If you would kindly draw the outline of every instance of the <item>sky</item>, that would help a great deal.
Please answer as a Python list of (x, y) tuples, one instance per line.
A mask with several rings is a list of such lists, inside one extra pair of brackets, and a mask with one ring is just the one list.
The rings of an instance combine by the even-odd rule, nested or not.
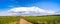
[[(47, 15), (56, 14), (60, 14), (60, 0), (0, 0), (0, 15), (5, 15), (3, 16), (7, 15)], [(24, 13), (24, 11), (25, 11), (25, 12)], [(32, 13), (33, 14), (31, 14), (31, 13)]]

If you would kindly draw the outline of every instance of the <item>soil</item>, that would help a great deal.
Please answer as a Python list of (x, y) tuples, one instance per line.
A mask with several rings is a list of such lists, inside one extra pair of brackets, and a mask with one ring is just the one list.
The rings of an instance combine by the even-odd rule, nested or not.
[(20, 20), (20, 24), (33, 24), (29, 22), (22, 18)]

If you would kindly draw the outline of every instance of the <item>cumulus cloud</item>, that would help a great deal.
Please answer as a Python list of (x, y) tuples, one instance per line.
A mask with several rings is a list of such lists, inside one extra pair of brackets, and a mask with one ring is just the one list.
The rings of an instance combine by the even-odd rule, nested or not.
[(15, 14), (16, 13), (10, 13), (6, 11), (2, 12), (0, 12), (0, 16), (11, 16)]
[(38, 7), (32, 6), (34, 7), (16, 7), (9, 10), (1, 13), (0, 15), (48, 15), (55, 14), (55, 12), (51, 10), (48, 10), (42, 9)]

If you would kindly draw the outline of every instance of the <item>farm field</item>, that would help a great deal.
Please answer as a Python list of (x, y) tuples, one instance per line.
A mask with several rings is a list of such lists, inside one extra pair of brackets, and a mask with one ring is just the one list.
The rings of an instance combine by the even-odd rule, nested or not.
[(19, 21), (20, 17), (14, 16), (0, 16), (0, 24), (13, 24), (14, 23), (19, 24), (17, 22)]
[(52, 15), (50, 16), (0, 16), (0, 24), (19, 24), (20, 17), (21, 18), (22, 18), (28, 21), (29, 22), (33, 23), (34, 24), (60, 24), (60, 16), (56, 15), (57, 16), (53, 15), (55, 16)]

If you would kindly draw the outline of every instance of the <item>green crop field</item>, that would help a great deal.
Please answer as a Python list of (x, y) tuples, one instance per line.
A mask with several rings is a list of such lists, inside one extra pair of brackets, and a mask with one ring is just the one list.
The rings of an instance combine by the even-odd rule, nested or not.
[(60, 16), (56, 15), (57, 16), (53, 15), (55, 16), (52, 15), (50, 16), (0, 16), (0, 24), (9, 24), (11, 22), (16, 22), (14, 21), (18, 22), (15, 24), (19, 24), (20, 17), (21, 18), (23, 18), (28, 21), (34, 24), (60, 24)]
[(13, 16), (0, 16), (0, 24), (7, 24), (11, 22), (18, 21), (19, 21), (19, 17), (15, 16), (17, 17)]
[[(60, 24), (60, 16), (36, 16), (38, 17), (34, 16), (30, 16), (32, 17), (24, 17), (24, 19), (34, 24), (42, 24), (46, 22), (46, 24)], [(38, 23), (41, 22), (43, 23)]]

